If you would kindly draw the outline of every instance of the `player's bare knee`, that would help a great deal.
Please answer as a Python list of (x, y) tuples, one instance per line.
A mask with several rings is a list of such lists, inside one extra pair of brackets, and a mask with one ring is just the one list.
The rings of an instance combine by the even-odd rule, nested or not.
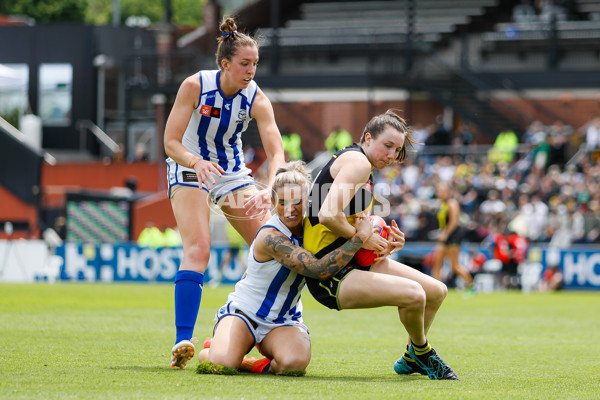
[(424, 309), (426, 304), (426, 292), (420, 284), (416, 282), (411, 282), (410, 286), (404, 291), (403, 296), (404, 294), (404, 299), (408, 304), (408, 308), (420, 309)]
[(186, 256), (190, 263), (191, 263), (190, 268), (194, 266), (207, 266), (210, 255), (210, 240), (198, 240), (193, 243), (185, 248)]
[(209, 354), (210, 350), (207, 348), (203, 349), (198, 353), (198, 360), (199, 362), (204, 361), (208, 361), (209, 359)]
[(291, 354), (286, 354), (276, 360), (278, 366), (280, 370), (289, 371), (296, 371), (305, 370), (308, 365), (310, 361), (310, 356), (303, 354), (297, 354), (289, 353)]
[(430, 303), (430, 302), (434, 304), (441, 305), (448, 293), (448, 289), (446, 285), (442, 282), (437, 281), (435, 286), (433, 290), (428, 294), (427, 302)]
[(240, 364), (240, 361), (235, 360), (231, 357), (228, 357), (226, 353), (220, 353), (215, 351), (211, 351), (208, 355), (208, 360), (213, 364), (233, 368), (238, 368)]

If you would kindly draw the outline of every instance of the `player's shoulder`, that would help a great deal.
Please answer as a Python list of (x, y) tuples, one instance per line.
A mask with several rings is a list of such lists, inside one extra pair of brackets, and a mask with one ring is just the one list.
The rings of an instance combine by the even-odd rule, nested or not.
[(349, 166), (354, 169), (361, 170), (366, 170), (371, 171), (372, 166), (366, 155), (359, 150), (356, 151), (350, 150), (342, 153), (337, 156), (334, 163), (338, 166)]
[(201, 91), (201, 80), (198, 73), (194, 73), (196, 74), (191, 75), (184, 79), (180, 87), (179, 91), (185, 94), (190, 95), (194, 95)]
[(290, 245), (291, 243), (290, 239), (276, 227), (271, 225), (267, 225), (262, 227), (254, 239), (254, 249), (256, 258), (266, 258), (266, 257), (273, 258), (275, 253), (279, 250), (281, 245)]
[(263, 106), (270, 105), (271, 103), (267, 95), (257, 86), (256, 87), (256, 93), (254, 96), (253, 103), (254, 107), (259, 106)]
[(255, 241), (258, 242), (264, 242), (267, 240), (279, 240), (282, 238), (289, 241), (289, 238), (277, 227), (273, 225), (264, 225), (259, 231), (256, 236)]

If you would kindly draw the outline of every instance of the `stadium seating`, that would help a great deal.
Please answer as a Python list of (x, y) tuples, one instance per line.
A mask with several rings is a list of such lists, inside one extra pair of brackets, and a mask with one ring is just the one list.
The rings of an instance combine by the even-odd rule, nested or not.
[[(374, 1), (360, 1), (356, 2), (322, 2), (302, 4), (301, 9), (302, 18), (288, 21), (285, 27), (277, 30), (279, 44), (285, 47), (304, 46), (345, 45), (359, 45), (381, 43), (394, 43), (403, 42), (407, 39), (409, 22), (406, 2)], [(496, 6), (497, 0), (469, 0), (458, 2), (450, 2), (442, 0), (416, 0), (414, 3), (413, 40), (425, 43), (435, 43), (443, 39), (443, 35), (455, 31), (457, 26), (470, 22), (470, 18), (483, 15), (486, 7)], [(265, 39), (265, 44), (269, 44), (274, 33), (272, 28), (261, 28), (260, 32)]]
[(563, 14), (557, 16), (557, 20), (553, 23), (538, 15), (537, 20), (526, 22), (502, 22), (495, 24), (493, 31), (483, 33), (481, 37), (482, 41), (482, 50), (487, 53), (496, 52), (507, 53), (523, 51), (546, 51), (549, 45), (548, 40), (552, 37), (555, 28), (557, 45), (564, 51), (583, 50), (589, 50), (596, 51), (600, 50), (599, 44), (600, 32), (600, 3), (596, 0), (577, 0), (577, 15), (568, 16)]

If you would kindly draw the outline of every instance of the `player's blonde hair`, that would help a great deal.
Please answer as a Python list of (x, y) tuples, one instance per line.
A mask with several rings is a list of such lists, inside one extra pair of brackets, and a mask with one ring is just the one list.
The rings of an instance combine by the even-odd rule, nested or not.
[(302, 187), (303, 191), (303, 198), (307, 196), (312, 182), (311, 172), (304, 161), (298, 160), (286, 163), (277, 170), (272, 189), (271, 202), (275, 205), (277, 201), (276, 194), (279, 189), (288, 185), (298, 185)]

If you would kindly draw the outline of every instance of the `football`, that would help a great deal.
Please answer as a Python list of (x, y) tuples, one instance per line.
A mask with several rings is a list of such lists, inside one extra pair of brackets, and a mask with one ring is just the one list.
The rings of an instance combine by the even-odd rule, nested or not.
[[(372, 265), (376, 259), (377, 255), (373, 250), (368, 250), (362, 248), (356, 252), (355, 257), (356, 260), (359, 265), (364, 267)], [(383, 237), (383, 238), (387, 238), (388, 234), (388, 230), (384, 228), (388, 225), (382, 217), (375, 215), (371, 215), (370, 218), (373, 224), (376, 233)]]

